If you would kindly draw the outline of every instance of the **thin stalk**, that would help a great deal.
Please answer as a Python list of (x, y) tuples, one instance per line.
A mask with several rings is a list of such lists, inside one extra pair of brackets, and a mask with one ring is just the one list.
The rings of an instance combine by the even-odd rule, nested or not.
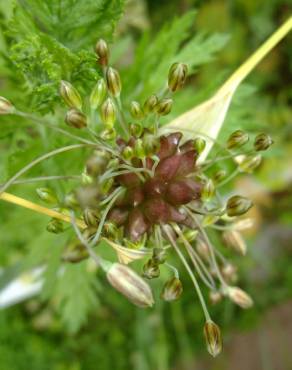
[[(59, 180), (77, 180), (81, 179), (81, 176), (79, 175), (69, 175), (67, 176), (45, 176), (32, 178), (14, 181), (13, 184), (14, 185), (22, 184), (26, 184), (30, 183), (46, 181)], [(1, 184), (0, 187), (1, 185), (3, 186), (5, 184)]]
[(104, 260), (99, 256), (96, 254), (87, 241), (83, 236), (78, 227), (77, 228), (76, 220), (75, 216), (73, 212), (71, 212), (71, 223), (76, 234), (78, 238), (82, 244), (87, 250), (92, 259), (94, 260), (97, 266), (102, 268), (104, 271), (108, 271), (108, 270), (111, 265), (112, 264)]
[(37, 158), (28, 164), (20, 170), (3, 185), (0, 189), (0, 195), (9, 188), (9, 186), (13, 184), (15, 180), (16, 180), (25, 173), (33, 167), (43, 161), (58, 154), (68, 151), (76, 149), (78, 149), (89, 146), (96, 146), (96, 144), (75, 144), (73, 145), (67, 146), (60, 148), (56, 149)]
[(108, 195), (104, 200), (99, 203), (100, 208), (101, 207), (103, 206), (110, 201), (111, 201), (111, 199), (115, 196), (116, 192), (120, 189), (122, 189), (122, 187), (117, 187), (119, 188), (115, 189), (115, 191)]
[(176, 268), (172, 265), (166, 262), (163, 264), (166, 266), (174, 272), (174, 276), (178, 279), (179, 279), (179, 272), (177, 268)]
[(87, 140), (75, 135), (70, 133), (63, 129), (53, 125), (49, 122), (48, 121), (43, 119), (24, 112), (18, 111), (17, 110), (14, 114), (21, 117), (29, 119), (40, 125), (44, 125), (49, 128), (57, 132), (61, 133), (66, 136), (71, 138), (72, 139), (88, 144), (94, 144), (94, 142)]
[[(179, 236), (182, 240), (188, 253), (189, 257), (190, 257), (199, 276), (204, 283), (212, 290), (216, 289), (216, 286), (214, 281), (212, 277), (203, 263), (200, 258), (193, 249), (191, 245), (185, 237), (180, 229), (177, 225), (173, 226)], [(199, 260), (201, 262), (201, 266), (199, 262)], [(203, 273), (201, 269), (201, 267), (203, 269)]]
[(200, 232), (208, 247), (212, 262), (216, 271), (218, 279), (222, 285), (222, 287), (226, 288), (228, 285), (223, 278), (217, 263), (214, 251), (214, 249), (211, 243), (210, 242), (208, 237), (200, 222), (198, 220), (196, 216), (191, 212), (189, 210), (186, 206), (185, 208), (187, 212), (192, 218), (196, 224)]
[(184, 256), (180, 250), (176, 243), (173, 239), (166, 226), (162, 224), (162, 227), (170, 242), (181, 260), (185, 267), (194, 285), (199, 299), (203, 310), (206, 321), (211, 321), (211, 318), (209, 313), (203, 296), (196, 278), (193, 273)]
[(218, 183), (216, 187), (218, 188), (225, 185), (226, 184), (239, 174), (239, 170), (237, 167), (228, 177), (219, 183)]
[(90, 244), (92, 246), (94, 246), (96, 244), (100, 237), (101, 232), (105, 222), (107, 216), (111, 208), (120, 195), (124, 192), (124, 189), (119, 188), (114, 191), (115, 195), (114, 195), (104, 211), (100, 220), (100, 222), (98, 228), (94, 237)]

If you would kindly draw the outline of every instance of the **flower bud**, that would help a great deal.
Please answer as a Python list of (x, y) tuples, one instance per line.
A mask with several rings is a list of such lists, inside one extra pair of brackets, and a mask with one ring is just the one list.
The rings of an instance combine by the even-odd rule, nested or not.
[(60, 94), (63, 99), (67, 105), (71, 108), (74, 108), (78, 110), (81, 110), (82, 106), (82, 101), (81, 97), (75, 87), (70, 83), (66, 81), (62, 80), (61, 79), (60, 90)]
[(132, 101), (131, 103), (130, 110), (131, 116), (135, 119), (139, 120), (143, 118), (144, 117), (144, 113), (143, 112), (140, 104), (136, 101)]
[(154, 261), (158, 264), (163, 264), (166, 260), (167, 254), (165, 249), (164, 248), (160, 248), (156, 247), (153, 250), (153, 257), (152, 257)]
[(183, 291), (183, 287), (181, 282), (178, 278), (174, 277), (165, 282), (162, 291), (160, 295), (161, 299), (162, 299), (169, 302), (172, 301), (179, 299)]
[(102, 173), (105, 169), (109, 160), (109, 156), (107, 152), (101, 150), (99, 151), (95, 151), (93, 155), (87, 160), (86, 165), (86, 170), (89, 175), (93, 177), (96, 177)]
[(106, 71), (106, 79), (107, 87), (109, 91), (113, 96), (117, 97), (120, 95), (121, 89), (121, 83), (120, 76), (118, 72), (118, 71), (111, 67), (108, 67)]
[(168, 86), (171, 91), (174, 92), (180, 89), (184, 84), (186, 80), (187, 74), (187, 65), (182, 63), (174, 63), (171, 67), (169, 71), (168, 78)]
[(240, 172), (251, 173), (260, 165), (262, 159), (261, 155), (257, 155), (253, 156), (244, 156), (243, 160), (242, 158), (238, 166), (240, 171)]
[(214, 357), (221, 353), (222, 347), (222, 342), (220, 328), (212, 321), (206, 321), (204, 328), (204, 333), (208, 352)]
[(87, 208), (86, 207), (83, 213), (83, 218), (87, 226), (91, 227), (95, 227), (98, 226), (100, 218), (100, 215), (97, 209)]
[(238, 278), (237, 273), (237, 267), (230, 263), (225, 263), (221, 270), (224, 279), (230, 283), (234, 283), (236, 282)]
[(273, 143), (273, 142), (272, 138), (268, 135), (264, 133), (261, 133), (256, 136), (254, 143), (254, 147), (256, 151), (263, 151), (268, 149)]
[(217, 184), (221, 182), (226, 176), (226, 171), (224, 170), (218, 170), (218, 171), (214, 173), (213, 178), (214, 183)]
[(96, 44), (95, 49), (95, 51), (98, 57), (99, 57), (98, 62), (101, 66), (106, 66), (108, 63), (109, 55), (109, 51), (107, 43), (103, 39), (99, 39)]
[(114, 181), (114, 179), (112, 178), (110, 178), (104, 181), (100, 184), (100, 189), (103, 194), (108, 194), (113, 185)]
[(158, 114), (163, 116), (169, 114), (171, 110), (173, 104), (173, 100), (169, 98), (165, 98), (158, 102), (158, 103), (155, 108), (157, 113)]
[(134, 152), (135, 150), (135, 156), (141, 159), (145, 157), (145, 150), (144, 148), (142, 139), (137, 139), (135, 143)]
[(227, 215), (231, 217), (235, 216), (239, 216), (247, 212), (253, 205), (252, 201), (245, 197), (236, 195), (228, 199), (226, 207), (227, 213)]
[(143, 126), (139, 124), (131, 124), (130, 127), (130, 131), (131, 135), (132, 135), (137, 138), (138, 138), (142, 135), (143, 131)]
[(96, 84), (93, 89), (90, 96), (89, 100), (91, 109), (96, 109), (101, 105), (104, 100), (106, 93), (106, 85), (103, 79), (100, 79)]
[(116, 132), (114, 128), (110, 128), (103, 130), (100, 134), (100, 138), (103, 140), (107, 141), (114, 140), (116, 137)]
[(64, 231), (64, 227), (62, 222), (59, 220), (54, 218), (50, 220), (46, 227), (47, 231), (56, 234), (58, 234)]
[(103, 230), (104, 230), (105, 235), (107, 238), (111, 238), (116, 239), (118, 236), (118, 229), (116, 225), (112, 222), (105, 222)]
[(76, 197), (75, 193), (71, 192), (67, 194), (66, 193), (64, 200), (64, 205), (69, 208), (72, 209), (77, 208), (79, 205), (77, 200)]
[(123, 149), (122, 153), (123, 159), (124, 157), (127, 161), (128, 160), (132, 159), (134, 155), (134, 151), (132, 147), (128, 146), (127, 146)]
[(190, 243), (194, 241), (197, 237), (198, 233), (198, 230), (192, 230), (190, 229), (184, 232), (184, 238)]
[(61, 257), (62, 261), (72, 263), (76, 263), (80, 262), (89, 257), (89, 255), (86, 249), (79, 241), (80, 240), (75, 240), (77, 241), (72, 242), (68, 245), (66, 247)]
[(110, 284), (118, 291), (125, 296), (134, 304), (140, 307), (151, 307), (154, 303), (152, 292), (150, 287), (137, 273), (127, 266), (119, 263), (112, 264), (107, 273), (107, 278)]
[(233, 149), (238, 148), (244, 145), (248, 142), (249, 138), (248, 134), (241, 130), (237, 130), (231, 134), (227, 141), (227, 143), (226, 145), (228, 149)]
[(227, 291), (227, 294), (231, 300), (239, 306), (244, 309), (247, 309), (253, 306), (253, 301), (251, 297), (244, 291), (241, 289), (237, 287), (229, 287)]
[(81, 112), (75, 109), (70, 109), (67, 113), (65, 119), (65, 121), (67, 124), (69, 126), (80, 129), (86, 127), (87, 125), (87, 120), (86, 115), (85, 115)]
[(218, 303), (222, 300), (222, 294), (218, 291), (211, 291), (209, 294), (209, 298), (210, 302), (214, 305)]
[(146, 154), (147, 155), (149, 156), (156, 153), (158, 150), (160, 146), (160, 143), (159, 138), (158, 138), (154, 135), (148, 134), (143, 136), (143, 143)]
[(210, 179), (208, 179), (204, 185), (201, 194), (201, 196), (203, 200), (208, 200), (212, 198), (214, 194), (215, 190), (214, 184), (212, 180)]
[(143, 106), (143, 110), (145, 114), (146, 114), (150, 113), (154, 111), (156, 106), (158, 102), (158, 97), (155, 95), (151, 95), (151, 96), (147, 98)]
[(143, 267), (143, 276), (149, 279), (155, 278), (159, 277), (160, 273), (159, 266), (153, 259), (149, 259)]
[(104, 124), (108, 127), (112, 127), (113, 126), (116, 119), (116, 111), (115, 106), (112, 100), (113, 99), (108, 98), (102, 105), (101, 110), (101, 119)]
[(233, 250), (242, 255), (245, 255), (246, 253), (246, 248), (247, 250), (246, 244), (244, 240), (239, 232), (234, 230), (229, 230), (231, 231), (227, 231), (223, 232), (222, 236), (224, 241), (228, 247), (232, 248)]
[(196, 139), (195, 137), (193, 144), (194, 144), (194, 148), (198, 154), (201, 154), (204, 150), (206, 146), (206, 141), (203, 139), (199, 137), (197, 137)]
[(41, 188), (37, 188), (36, 190), (37, 194), (41, 200), (49, 204), (57, 204), (58, 202), (58, 201), (57, 197), (55, 193), (52, 189), (43, 187)]
[(5, 98), (0, 96), (0, 115), (10, 114), (14, 112), (15, 108), (10, 101), (9, 101)]
[(209, 261), (210, 257), (210, 253), (209, 248), (206, 242), (201, 238), (197, 238), (196, 245), (196, 249), (198, 253), (205, 261)]

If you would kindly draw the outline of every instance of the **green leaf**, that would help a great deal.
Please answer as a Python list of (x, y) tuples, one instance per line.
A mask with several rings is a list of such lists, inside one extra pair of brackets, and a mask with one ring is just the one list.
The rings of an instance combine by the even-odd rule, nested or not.
[(98, 302), (96, 290), (97, 288), (96, 275), (89, 272), (86, 270), (87, 263), (83, 262), (75, 265), (66, 265), (63, 273), (60, 277), (57, 283), (56, 293), (59, 299), (59, 309), (61, 313), (62, 319), (70, 332), (75, 332), (85, 323), (89, 312)]

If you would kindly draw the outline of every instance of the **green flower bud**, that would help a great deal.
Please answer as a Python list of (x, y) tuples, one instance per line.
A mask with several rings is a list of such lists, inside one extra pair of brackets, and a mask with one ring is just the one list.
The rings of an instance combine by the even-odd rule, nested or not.
[(151, 259), (147, 261), (147, 262), (143, 267), (143, 276), (149, 279), (155, 278), (159, 277), (160, 273), (159, 265), (152, 259)]
[(127, 266), (119, 263), (112, 264), (107, 273), (107, 278), (110, 284), (118, 291), (125, 296), (134, 304), (140, 307), (151, 307), (154, 303), (152, 292), (150, 287), (137, 273)]
[(70, 83), (66, 81), (62, 80), (61, 79), (60, 90), (60, 94), (63, 99), (67, 105), (71, 108), (74, 108), (78, 110), (81, 110), (82, 106), (82, 101), (81, 97), (75, 87)]
[(229, 287), (227, 291), (227, 294), (230, 299), (239, 306), (244, 309), (247, 309), (253, 306), (253, 301), (251, 297), (244, 291), (241, 289), (237, 287)]
[(103, 194), (108, 194), (113, 185), (114, 181), (114, 180), (115, 179), (111, 178), (106, 180), (100, 185), (100, 189)]
[(173, 100), (169, 98), (165, 98), (158, 102), (158, 103), (155, 108), (157, 113), (158, 114), (163, 116), (169, 114), (171, 110), (173, 104)]
[(130, 131), (131, 135), (132, 135), (137, 138), (138, 138), (142, 135), (143, 131), (143, 126), (138, 124), (131, 124), (130, 127)]
[(171, 67), (169, 71), (168, 78), (168, 86), (171, 91), (174, 92), (180, 89), (184, 84), (186, 80), (187, 75), (187, 71), (188, 69), (186, 64), (180, 63), (174, 63)]
[(143, 136), (143, 145), (147, 156), (154, 154), (159, 150), (160, 144), (159, 137), (158, 139), (155, 135), (147, 134)]
[(37, 194), (41, 200), (49, 204), (56, 204), (58, 203), (58, 199), (56, 194), (52, 189), (43, 187), (41, 188), (37, 188), (36, 190)]
[(122, 153), (123, 159), (124, 157), (127, 161), (128, 160), (132, 159), (134, 155), (134, 151), (132, 147), (128, 146), (127, 146), (123, 149)]
[(107, 152), (105, 151), (99, 150), (101, 151), (95, 151), (94, 155), (89, 158), (86, 163), (86, 170), (89, 175), (93, 177), (96, 177), (102, 173), (106, 168), (107, 164), (109, 160), (109, 156)]
[(245, 256), (247, 248), (244, 240), (239, 232), (234, 230), (223, 231), (222, 237), (226, 245), (231, 248), (238, 253)]
[(130, 110), (131, 116), (135, 119), (139, 120), (143, 118), (144, 117), (144, 113), (143, 112), (140, 104), (136, 101), (132, 101), (131, 104)]
[(148, 114), (149, 113), (154, 112), (155, 108), (158, 103), (158, 97), (156, 95), (152, 95), (148, 98), (147, 98), (143, 106), (143, 109), (144, 113)]
[(63, 262), (76, 263), (78, 263), (89, 257), (89, 255), (86, 249), (79, 241), (80, 240), (77, 240), (70, 243), (66, 247), (63, 253), (62, 254), (61, 258)]
[(109, 55), (109, 51), (107, 43), (103, 39), (99, 39), (96, 44), (95, 49), (95, 51), (99, 59), (98, 58), (98, 63), (102, 66), (106, 66), (108, 63)]
[(116, 119), (116, 111), (115, 106), (111, 98), (109, 98), (105, 100), (101, 107), (101, 119), (104, 124), (108, 127), (112, 127), (113, 126)]
[(184, 236), (186, 240), (187, 239), (188, 242), (192, 242), (196, 239), (198, 234), (198, 230), (188, 230), (184, 232)]
[(65, 121), (69, 127), (70, 126), (79, 129), (83, 128), (87, 126), (87, 119), (86, 115), (79, 111), (75, 109), (70, 109), (67, 113), (65, 119)]
[(254, 147), (256, 151), (263, 151), (268, 149), (273, 143), (273, 142), (272, 138), (268, 135), (264, 133), (261, 133), (256, 136), (254, 143)]
[(93, 183), (93, 178), (84, 171), (81, 175), (81, 183), (84, 185), (88, 185)]
[(166, 250), (163, 248), (159, 248), (155, 247), (153, 250), (153, 256), (152, 258), (154, 262), (158, 264), (162, 264), (166, 261), (167, 255)]
[(4, 115), (13, 113), (15, 110), (15, 108), (10, 101), (9, 101), (5, 98), (0, 96), (0, 115)]
[(106, 222), (104, 225), (103, 231), (104, 231), (106, 237), (109, 238), (113, 238), (115, 241), (118, 235), (118, 229), (116, 225), (112, 222)]
[(145, 150), (144, 148), (142, 139), (137, 139), (135, 142), (134, 153), (135, 151), (135, 156), (141, 159), (145, 157)]
[(226, 176), (226, 171), (224, 170), (218, 170), (218, 171), (214, 173), (213, 178), (213, 182), (216, 184), (220, 183)]
[(106, 85), (103, 79), (100, 79), (96, 84), (91, 93), (89, 101), (90, 101), (90, 106), (92, 110), (96, 109), (101, 105), (104, 100), (106, 93)]
[(231, 134), (227, 141), (226, 147), (229, 149), (233, 149), (238, 148), (244, 145), (249, 141), (249, 137), (248, 134), (241, 130), (237, 130)]
[(228, 199), (226, 207), (227, 213), (228, 216), (232, 217), (241, 215), (245, 213), (251, 208), (253, 204), (252, 201), (245, 197), (236, 195)]
[(100, 138), (103, 140), (107, 141), (114, 140), (116, 137), (116, 132), (114, 128), (110, 128), (103, 130), (100, 134)]
[(84, 212), (83, 213), (83, 218), (87, 226), (91, 227), (95, 227), (98, 226), (100, 218), (100, 214), (98, 210), (96, 209), (89, 208), (85, 208)]
[(160, 295), (161, 299), (162, 299), (169, 302), (172, 301), (177, 300), (181, 295), (183, 291), (183, 287), (181, 282), (178, 278), (174, 277), (165, 282), (162, 291)]
[(220, 302), (222, 299), (223, 298), (221, 292), (217, 291), (211, 291), (209, 294), (209, 298), (211, 303), (214, 305)]
[(238, 166), (240, 171), (240, 172), (251, 173), (261, 164), (262, 159), (261, 155), (257, 155), (253, 156), (245, 156), (240, 162)]
[(204, 185), (202, 190), (201, 195), (202, 199), (207, 200), (211, 199), (213, 196), (215, 192), (215, 187), (213, 181), (210, 179), (208, 179)]
[(76, 197), (80, 206), (82, 209), (89, 208), (97, 208), (99, 203), (100, 203), (101, 194), (100, 190), (96, 184), (92, 184), (90, 185), (82, 186), (76, 190)]
[(196, 153), (201, 154), (204, 150), (206, 146), (206, 141), (203, 139), (199, 137), (194, 139), (194, 149), (198, 152)]
[(117, 97), (120, 95), (121, 89), (121, 82), (120, 77), (118, 71), (111, 67), (108, 67), (106, 71), (106, 79), (107, 87), (109, 91), (113, 96)]
[(79, 206), (78, 202), (76, 198), (76, 195), (75, 194), (71, 192), (71, 193), (66, 194), (64, 201), (64, 204), (68, 207), (72, 209), (73, 209)]
[(210, 320), (211, 321), (206, 321), (204, 328), (204, 334), (207, 346), (207, 349), (210, 354), (214, 357), (221, 353), (222, 349), (222, 342), (220, 329), (214, 322)]
[(62, 233), (64, 231), (64, 227), (62, 222), (59, 220), (54, 218), (50, 220), (46, 228), (48, 232), (56, 234)]

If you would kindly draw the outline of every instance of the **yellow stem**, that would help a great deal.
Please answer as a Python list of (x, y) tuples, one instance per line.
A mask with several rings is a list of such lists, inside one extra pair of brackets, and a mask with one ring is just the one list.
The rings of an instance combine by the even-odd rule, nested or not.
[[(68, 216), (48, 208), (44, 207), (32, 202), (16, 196), (12, 194), (6, 192), (2, 192), (4, 193), (0, 194), (0, 199), (20, 206), (48, 216), (54, 218), (70, 223), (71, 223), (71, 218)], [(82, 229), (86, 228), (86, 224), (81, 220), (76, 220), (76, 224)]]
[(292, 28), (292, 16), (286, 21), (252, 54), (238, 69), (237, 69), (223, 85), (217, 93), (218, 95), (222, 94), (225, 90), (230, 92), (230, 87), (232, 86), (234, 90), (242, 81), (254, 68), (282, 39), (287, 35)]

